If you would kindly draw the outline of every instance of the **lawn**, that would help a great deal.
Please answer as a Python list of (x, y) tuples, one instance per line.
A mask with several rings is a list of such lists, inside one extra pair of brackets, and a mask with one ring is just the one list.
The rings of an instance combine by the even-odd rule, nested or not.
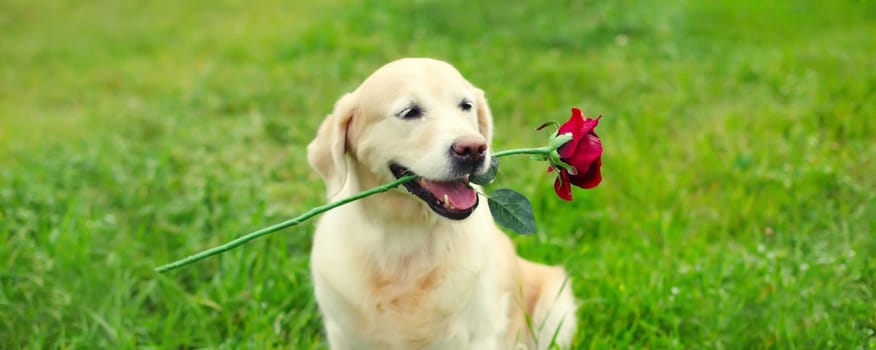
[(312, 223), (277, 233), (235, 250), (161, 276), (152, 268), (293, 216), (323, 202), (323, 184), (307, 164), (304, 149), (336, 99), (385, 62), (404, 56), (430, 56), (450, 61), (487, 93), (496, 121), (495, 149), (541, 145), (546, 135), (532, 129), (547, 120), (565, 121), (572, 106), (604, 116), (598, 130), (605, 147), (602, 185), (593, 191), (575, 191), (572, 204), (557, 199), (545, 168), (523, 158), (505, 159), (495, 186), (511, 187), (530, 196), (539, 226), (539, 234), (514, 237), (521, 255), (533, 260), (566, 265), (580, 303), (577, 349), (876, 349), (876, 101), (876, 5), (870, 1), (558, 1), (554, 2), (386, 1), (45, 1), (5, 0), (0, 3), (0, 321), (1, 349), (266, 348), (326, 349), (326, 341), (311, 292), (308, 262)]

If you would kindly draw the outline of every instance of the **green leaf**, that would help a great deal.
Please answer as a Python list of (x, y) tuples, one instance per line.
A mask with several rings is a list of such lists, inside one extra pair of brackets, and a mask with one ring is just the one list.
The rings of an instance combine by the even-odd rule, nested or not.
[(484, 174), (480, 175), (476, 175), (470, 178), (470, 182), (474, 183), (478, 185), (487, 185), (493, 181), (497, 174), (499, 165), (499, 161), (497, 157), (493, 156), (490, 160), (490, 166), (488, 170)]
[(536, 232), (536, 225), (530, 202), (524, 195), (509, 189), (498, 189), (488, 197), (488, 201), (489, 207), (494, 218), (497, 223), (504, 227), (521, 234), (530, 234)]

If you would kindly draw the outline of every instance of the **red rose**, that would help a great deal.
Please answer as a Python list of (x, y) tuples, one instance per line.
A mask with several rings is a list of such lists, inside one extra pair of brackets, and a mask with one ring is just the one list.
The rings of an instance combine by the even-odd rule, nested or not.
[(557, 195), (561, 198), (568, 201), (572, 200), (570, 184), (587, 189), (595, 187), (601, 182), (601, 157), (603, 150), (600, 140), (594, 131), (599, 122), (600, 116), (595, 119), (585, 118), (579, 108), (572, 108), (572, 114), (569, 120), (560, 126), (557, 135), (561, 135), (571, 133), (572, 139), (561, 146), (557, 151), (561, 160), (573, 168), (568, 170), (559, 166), (550, 166), (549, 171), (556, 169), (559, 173), (554, 185)]

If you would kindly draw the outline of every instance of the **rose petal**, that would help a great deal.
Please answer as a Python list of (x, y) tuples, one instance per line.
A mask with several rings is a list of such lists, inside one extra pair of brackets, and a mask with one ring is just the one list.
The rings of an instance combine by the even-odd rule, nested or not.
[(588, 168), (596, 159), (602, 155), (603, 149), (601, 142), (595, 134), (590, 133), (583, 137), (570, 157), (560, 158), (565, 162), (579, 169)]
[(579, 109), (574, 107), (571, 109), (572, 113), (567, 122), (562, 124), (558, 130), (558, 134), (562, 134), (570, 132), (575, 132), (583, 126), (584, 122), (584, 117), (582, 111)]
[(601, 158), (602, 157), (598, 158), (591, 164), (586, 173), (576, 176), (570, 177), (569, 181), (574, 185), (586, 189), (594, 188), (600, 184), (602, 179), (601, 174)]
[(589, 133), (594, 132), (595, 128), (597, 127), (602, 116), (600, 115), (595, 118), (596, 119), (587, 118), (585, 117), (581, 127), (579, 130), (583, 133)]
[(572, 114), (569, 120), (560, 126), (560, 127), (556, 134), (561, 135), (571, 133), (573, 138), (558, 149), (558, 154), (562, 157), (568, 157), (576, 147), (581, 138), (584, 134), (579, 131), (584, 125), (584, 119), (583, 114), (579, 108), (572, 108)]
[(568, 201), (572, 201), (571, 189), (569, 176), (565, 169), (558, 169), (558, 176), (555, 181), (554, 187), (557, 194), (561, 199)]
[(580, 110), (581, 109), (573, 108), (570, 120), (563, 124), (558, 131), (558, 135), (562, 134), (571, 133), (573, 138), (572, 140), (564, 144), (557, 150), (559, 155), (563, 158), (568, 158), (579, 148), (579, 144), (584, 137), (589, 134), (598, 138), (594, 131), (597, 126), (602, 116), (600, 115), (595, 119), (585, 118)]

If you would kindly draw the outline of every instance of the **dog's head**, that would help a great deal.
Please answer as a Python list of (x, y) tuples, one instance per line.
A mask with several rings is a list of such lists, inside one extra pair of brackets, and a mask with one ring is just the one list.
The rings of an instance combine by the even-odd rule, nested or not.
[(469, 184), (469, 176), (486, 172), (489, 166), (492, 117), (483, 92), (471, 84), (451, 65), (438, 60), (418, 58), (409, 58), (392, 62), (380, 68), (364, 81), (356, 90), (343, 96), (336, 104), (333, 112), (323, 122), (316, 137), (308, 147), (308, 160), (325, 182), (329, 198), (335, 197), (348, 185), (359, 191), (409, 174), (417, 175), (420, 179), (404, 184), (407, 191), (439, 215), (456, 220), (467, 218), (478, 205), (477, 193)]

